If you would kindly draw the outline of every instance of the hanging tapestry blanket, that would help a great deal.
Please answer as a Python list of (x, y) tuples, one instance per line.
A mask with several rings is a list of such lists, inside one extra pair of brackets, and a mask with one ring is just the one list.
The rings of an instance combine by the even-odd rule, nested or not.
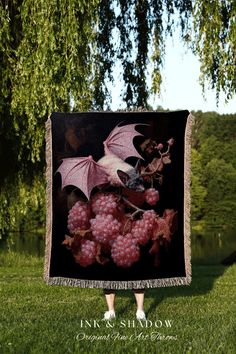
[(188, 285), (191, 281), (190, 238), (190, 148), (193, 117), (188, 111), (164, 112), (94, 112), (72, 113), (53, 113), (46, 123), (47, 197), (47, 222), (44, 278), (47, 284), (64, 285), (93, 288), (132, 289), (180, 285)]

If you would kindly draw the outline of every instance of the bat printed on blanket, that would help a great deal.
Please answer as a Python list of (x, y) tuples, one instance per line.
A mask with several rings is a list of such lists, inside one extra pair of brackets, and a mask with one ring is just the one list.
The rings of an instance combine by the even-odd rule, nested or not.
[(137, 191), (144, 191), (143, 182), (138, 170), (139, 163), (134, 167), (124, 161), (129, 157), (136, 157), (139, 159), (143, 159), (141, 155), (136, 150), (133, 143), (133, 138), (137, 136), (143, 136), (134, 129), (139, 124), (129, 124), (122, 126), (117, 125), (112, 131), (103, 143), (104, 147), (104, 156), (96, 162), (94, 161), (92, 156), (85, 157), (65, 158), (57, 171), (62, 175), (62, 188), (68, 185), (73, 185), (80, 189), (84, 193), (88, 200), (90, 199), (90, 195), (94, 187), (109, 183), (113, 186), (122, 186)]

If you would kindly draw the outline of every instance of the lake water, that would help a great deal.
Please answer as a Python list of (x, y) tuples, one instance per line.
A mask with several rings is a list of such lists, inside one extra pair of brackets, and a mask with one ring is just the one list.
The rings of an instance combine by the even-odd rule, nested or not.
[[(226, 257), (231, 253), (236, 250), (236, 230), (227, 231), (217, 230), (207, 230), (203, 233), (192, 232), (191, 237), (191, 250), (192, 258), (193, 262), (202, 263), (200, 264), (209, 263), (219, 263)], [(44, 257), (45, 239), (44, 235), (36, 232), (27, 234), (13, 233), (9, 234), (8, 240), (0, 240), (0, 249), (5, 250), (10, 249), (10, 250), (33, 255), (40, 257)]]
[(236, 230), (231, 230), (229, 231), (213, 229), (214, 230), (209, 230), (202, 233), (192, 233), (191, 240), (191, 250), (193, 261), (201, 263), (219, 263), (225, 258), (230, 255), (234, 251), (236, 251)]
[(36, 232), (34, 234), (33, 232), (29, 233), (25, 233), (13, 232), (15, 233), (10, 233), (7, 239), (7, 240), (2, 239), (2, 241), (0, 238), (0, 249), (3, 250), (8, 250), (15, 251), (20, 253), (24, 253), (40, 257), (44, 256), (45, 241), (45, 237), (44, 234)]

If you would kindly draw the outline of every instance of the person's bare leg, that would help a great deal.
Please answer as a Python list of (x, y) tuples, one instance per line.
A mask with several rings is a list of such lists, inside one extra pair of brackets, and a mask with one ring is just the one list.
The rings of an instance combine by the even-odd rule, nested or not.
[(109, 294), (105, 294), (106, 301), (108, 308), (109, 311), (113, 310), (114, 312), (115, 300), (115, 293), (111, 293)]
[(137, 306), (137, 310), (145, 311), (144, 310), (144, 292), (142, 293), (134, 293), (136, 301)]
[(137, 305), (136, 318), (138, 320), (146, 320), (146, 316), (144, 310), (144, 290), (140, 289), (136, 291), (134, 289), (134, 293)]
[(105, 297), (108, 309), (109, 310), (104, 313), (104, 317), (103, 320), (110, 320), (115, 318), (116, 317), (115, 314), (114, 306), (115, 304), (115, 292), (112, 292), (112, 290), (106, 289), (104, 289)]

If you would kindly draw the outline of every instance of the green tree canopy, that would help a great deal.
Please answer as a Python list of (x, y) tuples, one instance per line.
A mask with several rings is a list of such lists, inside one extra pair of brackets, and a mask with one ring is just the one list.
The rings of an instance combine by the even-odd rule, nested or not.
[(207, 191), (203, 184), (202, 166), (200, 153), (195, 149), (193, 147), (191, 154), (191, 212), (192, 218), (193, 220), (197, 220), (201, 219), (204, 215), (205, 202), (205, 198), (207, 194)]
[(236, 221), (236, 204), (235, 200), (236, 188), (236, 146), (235, 142), (236, 126), (236, 115), (220, 115), (213, 112), (205, 113), (195, 112), (196, 122), (194, 126), (193, 137), (192, 160), (192, 166), (191, 170), (192, 174), (192, 185), (191, 189), (192, 201), (192, 220), (196, 221), (203, 220), (205, 224), (217, 226), (234, 226)]
[(223, 159), (217, 159), (215, 158), (207, 163), (204, 175), (205, 179), (205, 184), (207, 187), (207, 194), (205, 210), (205, 218), (207, 222), (216, 226), (228, 225), (234, 227), (236, 220), (236, 211), (235, 213), (236, 205), (235, 197), (236, 193), (236, 169), (230, 163), (226, 163)]

